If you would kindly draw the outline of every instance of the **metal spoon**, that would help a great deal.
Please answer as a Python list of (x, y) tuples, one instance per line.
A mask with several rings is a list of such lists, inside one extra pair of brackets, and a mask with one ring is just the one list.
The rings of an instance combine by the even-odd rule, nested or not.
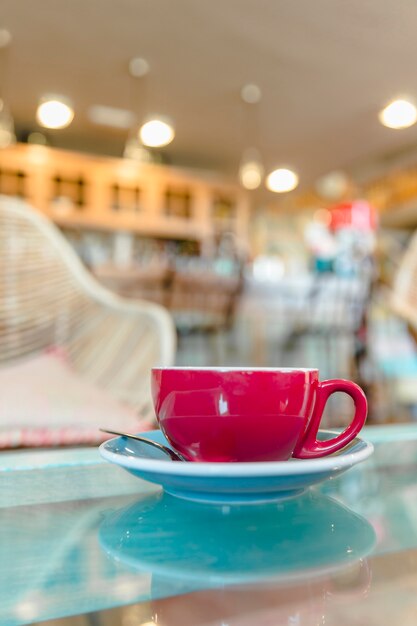
[(143, 437), (128, 433), (111, 430), (100, 428), (99, 430), (106, 433), (133, 439), (152, 446), (158, 449), (163, 452), (167, 455), (174, 461), (187, 461), (184, 457), (178, 453), (164, 445)]

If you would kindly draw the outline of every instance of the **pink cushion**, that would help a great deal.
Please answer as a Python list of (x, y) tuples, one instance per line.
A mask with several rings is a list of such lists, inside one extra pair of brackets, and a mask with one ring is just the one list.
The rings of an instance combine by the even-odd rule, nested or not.
[(106, 428), (136, 432), (151, 429), (152, 423), (139, 417), (134, 410), (113, 398), (109, 393), (85, 380), (72, 369), (63, 352), (58, 350), (52, 350), (38, 356), (9, 365), (0, 367), (0, 448), (92, 444), (96, 444), (110, 437), (100, 432), (98, 428)]

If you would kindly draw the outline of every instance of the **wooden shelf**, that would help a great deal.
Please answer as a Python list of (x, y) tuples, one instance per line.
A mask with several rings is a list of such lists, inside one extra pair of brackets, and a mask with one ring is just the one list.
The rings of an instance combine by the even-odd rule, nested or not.
[(79, 229), (110, 232), (128, 232), (140, 236), (169, 239), (179, 239), (200, 240), (204, 234), (201, 230), (200, 226), (197, 221), (183, 220), (179, 218), (168, 218), (156, 220), (153, 224), (150, 220), (142, 222), (139, 215), (123, 215), (111, 213), (105, 213), (98, 215), (91, 213), (87, 210), (75, 211), (63, 214), (53, 210), (46, 211), (46, 213), (50, 219), (63, 229)]
[(20, 196), (43, 212), (60, 227), (68, 229), (115, 233), (126, 232), (142, 237), (196, 241), (208, 249), (215, 240), (222, 222), (219, 218), (219, 208), (224, 201), (226, 208), (225, 226), (235, 234), (237, 241), (244, 247), (248, 246), (249, 212), (248, 194), (233, 182), (208, 172), (197, 172), (153, 164), (140, 164), (124, 159), (97, 157), (39, 146), (17, 144), (0, 150), (0, 193)]

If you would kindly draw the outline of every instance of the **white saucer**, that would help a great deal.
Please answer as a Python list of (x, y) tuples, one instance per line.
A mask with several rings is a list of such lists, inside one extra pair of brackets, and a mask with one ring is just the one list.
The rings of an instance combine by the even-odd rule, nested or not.
[[(102, 444), (99, 449), (103, 458), (122, 467), (137, 477), (162, 486), (166, 492), (174, 496), (193, 501), (221, 504), (241, 504), (264, 503), (298, 495), (310, 486), (335, 477), (368, 458), (373, 452), (373, 445), (358, 437), (348, 447), (336, 454), (321, 458), (309, 460), (293, 459), (288, 461), (249, 463), (210, 463), (176, 462), (171, 460), (154, 448), (133, 440), (122, 437), (117, 437)], [(161, 431), (140, 433), (145, 437), (165, 445), (169, 445)], [(332, 431), (320, 431), (320, 439), (326, 439), (336, 436)]]

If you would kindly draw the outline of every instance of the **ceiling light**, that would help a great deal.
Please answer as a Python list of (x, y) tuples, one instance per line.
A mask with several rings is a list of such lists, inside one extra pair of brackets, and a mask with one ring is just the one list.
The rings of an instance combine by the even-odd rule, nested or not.
[(247, 84), (242, 87), (241, 92), (241, 97), (244, 102), (248, 104), (256, 104), (260, 102), (262, 95), (261, 89), (258, 85), (254, 84)]
[(288, 192), (296, 188), (298, 184), (298, 175), (293, 171), (289, 169), (283, 168), (278, 168), (269, 174), (266, 181), (266, 185), (269, 190), (277, 193), (281, 193)]
[(150, 67), (148, 62), (146, 59), (139, 57), (133, 57), (129, 62), (129, 72), (132, 77), (139, 78), (144, 76), (149, 73)]
[(263, 170), (257, 162), (249, 162), (242, 165), (239, 171), (239, 178), (241, 183), (246, 189), (251, 190), (257, 189), (260, 185), (262, 181)]
[(6, 29), (0, 29), (0, 48), (5, 48), (9, 46), (12, 40), (12, 36), (10, 32)]
[(64, 128), (70, 125), (74, 117), (74, 111), (68, 102), (57, 98), (53, 98), (49, 99), (43, 99), (38, 107), (36, 116), (39, 124), (44, 127), (54, 129), (59, 129)]
[(29, 134), (27, 138), (27, 143), (37, 145), (47, 145), (47, 139), (46, 137), (43, 133), (35, 131)]
[(254, 149), (246, 151), (243, 156), (239, 170), (239, 180), (243, 187), (249, 190), (257, 189), (261, 184), (264, 173), (264, 169), (258, 151)]
[(401, 99), (393, 101), (382, 110), (379, 114), (379, 121), (386, 127), (394, 129), (400, 129), (409, 127), (416, 123), (417, 119), (417, 109), (411, 102)]
[(174, 139), (175, 133), (173, 126), (167, 121), (160, 118), (153, 118), (143, 124), (139, 131), (139, 135), (143, 145), (150, 147), (161, 147), (169, 144)]
[(16, 140), (14, 133), (9, 130), (8, 128), (3, 128), (0, 124), (0, 148), (6, 148), (13, 144)]

